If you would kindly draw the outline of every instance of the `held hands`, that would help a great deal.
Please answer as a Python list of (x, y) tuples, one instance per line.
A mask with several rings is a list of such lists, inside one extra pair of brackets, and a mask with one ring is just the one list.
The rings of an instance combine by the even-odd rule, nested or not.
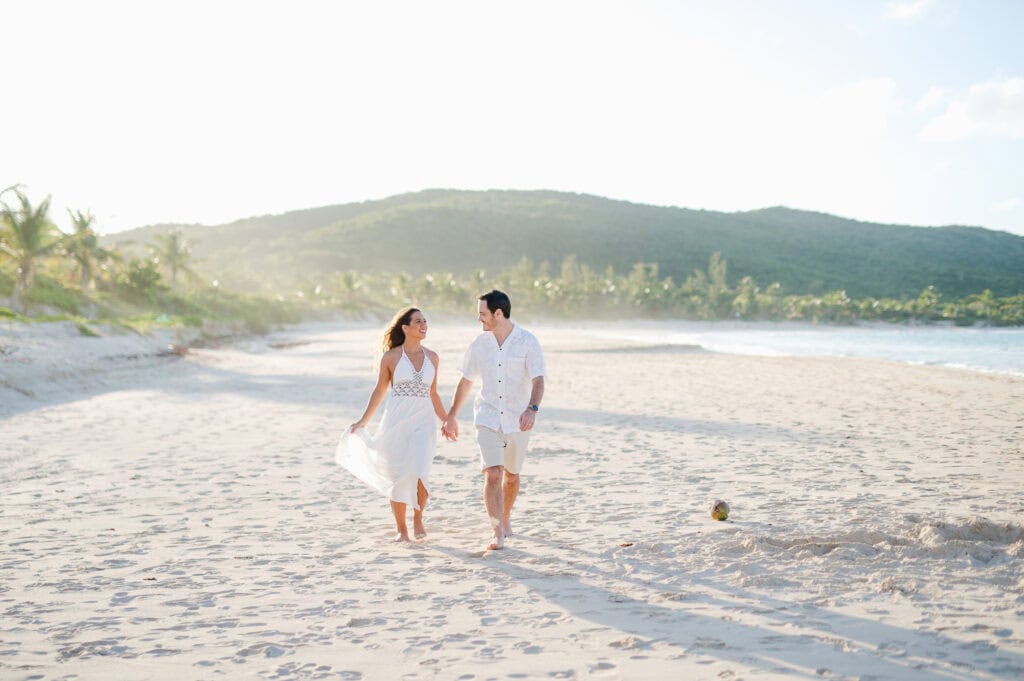
[(458, 438), (459, 430), (457, 420), (454, 415), (449, 415), (443, 422), (441, 431), (443, 436), (450, 441), (456, 441)]

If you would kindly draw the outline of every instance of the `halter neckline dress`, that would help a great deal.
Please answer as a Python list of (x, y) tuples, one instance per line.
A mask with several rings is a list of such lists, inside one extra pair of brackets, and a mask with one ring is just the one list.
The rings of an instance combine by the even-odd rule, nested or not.
[(402, 355), (396, 366), (382, 419), (376, 433), (372, 435), (364, 428), (344, 432), (336, 448), (335, 461), (363, 482), (395, 501), (407, 504), (419, 509), (417, 497), (417, 484), (420, 480), (429, 493), (429, 475), (437, 443), (437, 419), (430, 396), (430, 390), (436, 370), (425, 350), (422, 368), (418, 372), (402, 346)]

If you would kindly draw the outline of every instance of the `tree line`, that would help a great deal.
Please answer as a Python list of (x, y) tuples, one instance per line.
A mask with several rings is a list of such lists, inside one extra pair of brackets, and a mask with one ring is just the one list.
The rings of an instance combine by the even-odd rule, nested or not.
[(596, 319), (631, 318), (707, 320), (727, 319), (845, 323), (864, 321), (1006, 325), (1024, 325), (1024, 294), (998, 298), (989, 291), (949, 300), (934, 286), (927, 286), (917, 297), (904, 299), (862, 297), (854, 300), (841, 289), (824, 295), (786, 294), (779, 283), (762, 286), (748, 275), (730, 285), (727, 275), (727, 262), (717, 253), (711, 255), (706, 270), (696, 270), (681, 283), (659, 275), (657, 263), (639, 263), (623, 274), (610, 267), (600, 273), (568, 256), (556, 268), (547, 262), (535, 263), (525, 258), (493, 276), (479, 269), (466, 277), (443, 271), (415, 277), (405, 273), (363, 273), (347, 270), (326, 280), (306, 279), (301, 292), (326, 308), (356, 311), (381, 307), (388, 309), (414, 303), (439, 311), (464, 311), (473, 307), (477, 296), (493, 287), (512, 293), (520, 309), (565, 319)]
[(204, 282), (195, 269), (190, 245), (178, 229), (158, 234), (145, 246), (145, 257), (127, 257), (118, 249), (103, 249), (95, 229), (95, 216), (87, 211), (69, 210), (70, 231), (61, 231), (50, 216), (50, 196), (34, 206), (21, 185), (15, 185), (0, 191), (0, 297), (9, 296), (13, 309), (0, 316), (14, 316), (35, 307), (106, 320), (142, 319), (155, 316), (165, 320), (199, 326), (206, 320), (219, 319), (240, 322), (251, 331), (266, 331), (274, 324), (300, 321), (302, 315), (297, 306), (221, 290), (216, 282)]
[[(118, 248), (102, 249), (94, 229), (95, 217), (89, 212), (69, 211), (71, 231), (60, 231), (49, 217), (50, 198), (34, 206), (19, 185), (0, 192), (0, 257), (0, 296), (9, 290), (14, 309), (24, 313), (30, 304), (52, 306), (77, 315), (90, 305), (93, 318), (152, 312), (176, 316), (185, 323), (201, 324), (204, 319), (238, 319), (251, 331), (267, 331), (273, 324), (292, 322), (311, 315), (350, 314), (383, 314), (407, 304), (418, 304), (435, 311), (463, 312), (472, 308), (479, 293), (496, 287), (512, 293), (521, 309), (561, 318), (643, 318), (781, 320), (840, 323), (868, 321), (1009, 325), (1024, 325), (1024, 294), (997, 298), (989, 290), (948, 300), (935, 286), (927, 286), (915, 298), (850, 298), (843, 289), (820, 295), (785, 292), (779, 282), (764, 285), (745, 275), (730, 285), (727, 261), (718, 253), (711, 254), (705, 270), (697, 269), (681, 281), (660, 275), (657, 263), (637, 263), (627, 272), (594, 269), (569, 254), (558, 266), (524, 259), (493, 274), (480, 269), (461, 275), (443, 271), (414, 276), (408, 273), (347, 270), (326, 274), (296, 274), (286, 282), (279, 280), (270, 299), (223, 290), (218, 281), (199, 276), (191, 245), (179, 229), (153, 234), (142, 257), (126, 257)], [(38, 281), (39, 268), (46, 274)]]

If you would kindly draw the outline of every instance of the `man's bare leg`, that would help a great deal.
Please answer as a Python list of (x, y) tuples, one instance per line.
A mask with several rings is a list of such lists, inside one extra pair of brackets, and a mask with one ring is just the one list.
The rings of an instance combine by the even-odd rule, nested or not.
[(513, 536), (510, 519), (511, 512), (518, 494), (520, 482), (520, 475), (511, 473), (506, 468), (503, 478), (503, 499), (502, 531), (505, 538), (509, 538)]
[(395, 518), (397, 532), (394, 542), (409, 542), (408, 530), (406, 523), (406, 504), (401, 502), (391, 501), (391, 507)]
[(484, 501), (494, 534), (491, 542), (488, 546), (487, 550), (495, 550), (504, 548), (504, 534), (502, 526), (502, 515), (504, 506), (502, 481), (504, 468), (500, 466), (492, 466), (484, 470)]
[(414, 537), (417, 539), (425, 539), (427, 535), (423, 522), (423, 510), (428, 499), (428, 493), (421, 479), (418, 482), (417, 495), (418, 509), (414, 509)]

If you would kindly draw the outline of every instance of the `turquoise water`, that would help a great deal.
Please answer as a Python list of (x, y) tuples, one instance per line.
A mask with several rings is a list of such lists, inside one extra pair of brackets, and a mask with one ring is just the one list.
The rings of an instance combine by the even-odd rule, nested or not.
[(588, 334), (600, 337), (667, 345), (698, 346), (711, 352), (774, 356), (838, 356), (882, 358), (916, 364), (949, 366), (981, 371), (1024, 376), (1024, 328), (967, 328), (940, 326), (904, 326), (877, 324), (850, 326), (830, 326), (795, 323), (742, 322), (620, 321), (600, 324), (586, 329)]

